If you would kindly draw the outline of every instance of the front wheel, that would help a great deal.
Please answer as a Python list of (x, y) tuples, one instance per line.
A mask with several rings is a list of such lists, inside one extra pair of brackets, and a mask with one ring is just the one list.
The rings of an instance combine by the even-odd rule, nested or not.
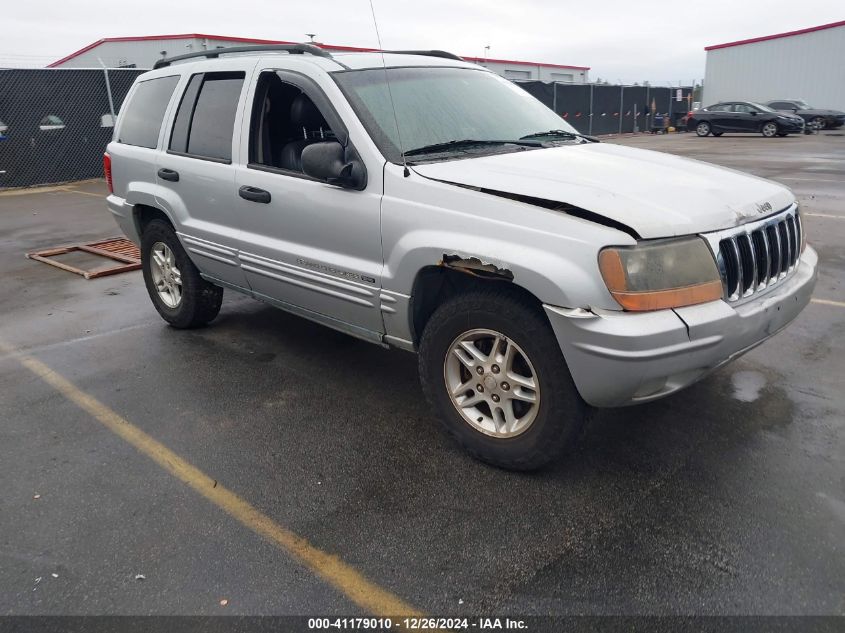
[(709, 122), (703, 121), (698, 123), (696, 127), (696, 134), (700, 137), (704, 137), (708, 136), (711, 132), (711, 126)]
[(767, 138), (771, 138), (777, 136), (779, 132), (777, 124), (773, 122), (768, 122), (762, 125), (761, 131), (762, 135)]
[(193, 328), (207, 324), (218, 315), (222, 301), (223, 289), (204, 280), (182, 246), (173, 228), (165, 220), (151, 220), (143, 232), (141, 246), (143, 276), (149, 294), (156, 309), (165, 321), (177, 328)]
[(818, 116), (811, 119), (810, 123), (815, 129), (822, 130), (826, 128), (827, 122), (825, 118), (821, 116)]
[(448, 299), (432, 315), (423, 333), (419, 356), (419, 370), (423, 391), (449, 433), (473, 456), (497, 466), (514, 470), (534, 470), (548, 463), (574, 442), (583, 426), (587, 407), (578, 393), (552, 330), (541, 309), (509, 289), (490, 288), (477, 290)]

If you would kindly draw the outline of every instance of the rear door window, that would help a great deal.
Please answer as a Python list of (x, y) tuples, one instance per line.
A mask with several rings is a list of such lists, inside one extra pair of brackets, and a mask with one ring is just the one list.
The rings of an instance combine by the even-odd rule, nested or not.
[(236, 112), (245, 77), (243, 72), (201, 73), (192, 77), (181, 100), (176, 116), (169, 146), (170, 151), (200, 158), (207, 158), (224, 161), (230, 161)]
[(153, 148), (157, 146), (158, 139), (167, 106), (179, 80), (178, 74), (144, 81), (139, 83), (137, 88), (129, 102), (120, 125), (118, 142), (141, 147)]

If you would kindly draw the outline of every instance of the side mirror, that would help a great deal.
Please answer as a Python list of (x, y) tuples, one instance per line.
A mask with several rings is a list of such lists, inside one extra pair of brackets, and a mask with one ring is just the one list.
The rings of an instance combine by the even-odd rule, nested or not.
[(755, 117), (758, 113), (757, 111), (753, 110), (751, 110), (750, 113), (751, 115), (755, 115)]
[(304, 148), (301, 158), (302, 169), (305, 174), (314, 178), (339, 187), (361, 190), (366, 186), (366, 172), (362, 163), (355, 157), (347, 157), (347, 150), (339, 143), (335, 141), (325, 141), (308, 145)]
[(797, 107), (793, 107), (792, 110), (793, 113), (797, 113), (798, 112), (798, 108)]

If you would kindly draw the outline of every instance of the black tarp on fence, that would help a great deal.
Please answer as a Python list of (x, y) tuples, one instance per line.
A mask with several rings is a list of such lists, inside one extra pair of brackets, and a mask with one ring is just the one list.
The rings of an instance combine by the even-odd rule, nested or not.
[(102, 155), (113, 131), (105, 71), (108, 75), (114, 108), (117, 112), (135, 78), (144, 71), (125, 69), (94, 70), (82, 69), (0, 69), (0, 120), (5, 129), (0, 128), (0, 188), (56, 183), (102, 176)]
[(546, 83), (538, 81), (519, 81), (518, 85), (560, 115), (582, 133), (597, 135), (648, 131), (663, 124), (663, 117), (668, 114), (673, 125), (677, 127), (688, 112), (691, 104), (691, 87), (680, 88), (594, 84)]

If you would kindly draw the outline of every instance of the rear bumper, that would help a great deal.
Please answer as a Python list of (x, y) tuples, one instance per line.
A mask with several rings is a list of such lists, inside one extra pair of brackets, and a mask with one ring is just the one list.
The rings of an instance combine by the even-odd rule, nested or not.
[(140, 238), (134, 218), (133, 211), (133, 206), (126, 203), (125, 199), (111, 193), (106, 199), (107, 205), (114, 218), (122, 232), (132, 241), (137, 244), (140, 244)]
[(623, 406), (662, 398), (688, 386), (715, 369), (765, 341), (791, 322), (809, 302), (816, 282), (818, 258), (814, 250), (807, 246), (794, 273), (771, 291), (749, 302), (736, 306), (720, 301), (672, 310), (639, 313), (583, 310), (544, 306), (581, 397), (590, 404), (599, 407)]

